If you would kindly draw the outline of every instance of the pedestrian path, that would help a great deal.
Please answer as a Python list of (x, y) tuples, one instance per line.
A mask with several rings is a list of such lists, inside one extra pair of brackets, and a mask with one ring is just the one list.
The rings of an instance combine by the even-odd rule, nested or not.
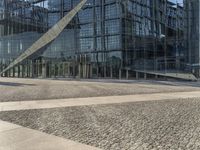
[(80, 98), (60, 99), (51, 100), (29, 101), (8, 102), (4, 102), (0, 103), (0, 112), (4, 111), (23, 110), (37, 109), (54, 108), (68, 107), (77, 106), (84, 106), (93, 105), (106, 104), (123, 103), (130, 102), (145, 101), (160, 100), (175, 99), (194, 98), (200, 97), (200, 91), (194, 91), (190, 92), (184, 92), (164, 93), (144, 94), (133, 95), (117, 96), (98, 97)]
[(6, 122), (0, 120), (0, 150), (99, 150), (101, 149), (97, 148), (79, 143), (77, 142), (66, 139), (51, 135), (35, 130), (30, 129), (17, 125)]

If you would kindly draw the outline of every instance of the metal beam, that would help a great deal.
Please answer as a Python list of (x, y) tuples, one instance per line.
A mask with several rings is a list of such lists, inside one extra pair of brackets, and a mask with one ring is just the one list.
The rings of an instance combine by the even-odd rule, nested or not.
[(5, 73), (7, 71), (23, 61), (29, 57), (33, 55), (37, 52), (42, 48), (57, 38), (61, 33), (74, 17), (81, 9), (85, 4), (88, 1), (86, 0), (81, 0), (81, 2), (72, 10), (65, 16), (56, 24), (50, 29), (40, 38), (34, 43), (26, 50), (16, 59), (11, 63), (10, 62), (9, 66), (0, 73), (1, 74)]

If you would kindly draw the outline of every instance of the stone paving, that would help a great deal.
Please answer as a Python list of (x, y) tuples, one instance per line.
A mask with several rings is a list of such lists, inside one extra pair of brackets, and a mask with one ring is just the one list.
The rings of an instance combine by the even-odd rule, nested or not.
[[(3, 127), (8, 128), (12, 126), (20, 125), (19, 131), (13, 130), (6, 132), (0, 132), (0, 149), (6, 142), (10, 142), (9, 148), (5, 147), (1, 150), (16, 150), (16, 144), (13, 145), (11, 139), (18, 142), (18, 150), (30, 150), (29, 145), (34, 145), (31, 150), (38, 150), (39, 144), (44, 148), (48, 149), (52, 143), (47, 141), (54, 141), (62, 150), (62, 146), (69, 146), (71, 142), (75, 149), (80, 148), (80, 149), (89, 147), (95, 149), (95, 147), (106, 150), (200, 150), (200, 95), (200, 82), (154, 81), (149, 81), (141, 80), (137, 81), (111, 80), (58, 80), (28, 79), (0, 78), (0, 131), (1, 131), (1, 122), (6, 121), (5, 124), (10, 124)], [(40, 135), (47, 138), (44, 146), (42, 141), (35, 138), (20, 140), (21, 135), (33, 135)]]
[(159, 101), (152, 101), (128, 103), (117, 104), (99, 105), (85, 106), (62, 108), (17, 111), (1, 112), (0, 115), (0, 119), (24, 126), (30, 128), (42, 131), (51, 134), (73, 140), (78, 142), (108, 150), (147, 150), (156, 149), (163, 150), (200, 150), (200, 98), (192, 98), (190, 99), (179, 99)]
[(182, 82), (160, 81), (150, 81), (140, 80), (135, 81), (103, 80), (80, 80), (82, 81), (74, 80), (55, 80), (29, 79), (7, 78), (0, 78), (0, 102), (15, 101), (41, 100), (52, 99), (72, 98), (93, 97), (103, 96), (124, 95), (143, 94), (156, 93), (188, 91), (198, 91), (200, 88), (200, 83), (192, 82)]

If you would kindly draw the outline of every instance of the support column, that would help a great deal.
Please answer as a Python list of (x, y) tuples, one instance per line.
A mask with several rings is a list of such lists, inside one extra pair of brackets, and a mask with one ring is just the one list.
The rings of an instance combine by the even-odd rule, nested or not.
[(13, 75), (11, 76), (15, 77), (15, 67), (13, 67)]
[(144, 79), (147, 80), (147, 75), (148, 74), (144, 73)]
[(20, 64), (18, 69), (20, 70), (18, 70), (19, 76), (20, 79), (22, 76), (22, 68)]
[(87, 77), (89, 80), (90, 76), (90, 64), (87, 64)]
[(70, 68), (70, 63), (67, 64), (68, 72), (68, 77), (72, 76), (71, 75)]
[(66, 63), (62, 62), (62, 70), (63, 68), (62, 73), (62, 75), (65, 79), (65, 64)]
[(83, 64), (83, 78), (87, 78), (87, 65), (85, 64)]
[(155, 75), (155, 79), (158, 79), (158, 75)]
[(51, 74), (52, 70), (51, 72), (52, 68), (51, 70), (52, 65), (51, 67), (51, 62), (48, 62), (48, 68), (49, 66), (48, 73), (48, 77), (51, 78), (52, 76)]
[(198, 77), (200, 77), (200, 69), (198, 69)]
[(18, 70), (17, 68), (18, 72), (18, 74), (17, 75), (19, 79), (20, 77), (20, 65), (17, 66)]
[(58, 66), (58, 77), (62, 76), (61, 75), (61, 66), (59, 61)]
[(28, 79), (29, 75), (29, 65), (27, 61), (26, 68), (26, 76)]
[[(8, 72), (7, 70), (4, 74), (4, 77), (8, 77)], [(6, 67), (5, 66), (5, 68), (6, 68)]]
[(28, 61), (25, 66), (25, 76), (26, 78), (29, 77), (29, 70)]
[(79, 78), (81, 78), (81, 64), (79, 62)]
[(126, 78), (128, 81), (129, 77), (129, 70), (127, 68), (126, 73)]
[(42, 68), (42, 78), (46, 78), (46, 73), (47, 75), (46, 70), (46, 61), (44, 60), (42, 60), (42, 66), (41, 64)]
[(32, 61), (29, 61), (29, 78), (33, 77), (32, 76)]
[[(104, 78), (106, 78), (107, 75), (106, 75), (107, 69), (106, 69), (106, 66), (104, 66)], [(104, 64), (105, 65), (105, 64)]]
[[(7, 67), (5, 66), (1, 67), (4, 69), (1, 70), (3, 70)], [(5, 77), (5, 74), (7, 73), (3, 73), (2, 76)]]
[(35, 64), (33, 60), (31, 62), (31, 73), (30, 77), (34, 78), (35, 76)]
[(8, 72), (8, 77), (11, 77), (11, 69), (9, 69)]
[(73, 62), (73, 77), (75, 78), (76, 75), (75, 70), (75, 62)]
[(122, 72), (120, 68), (119, 70), (119, 78), (121, 81), (122, 77)]
[(90, 78), (94, 77), (93, 76), (93, 65), (91, 64), (89, 65), (90, 69), (89, 67), (90, 73)]
[(84, 71), (85, 69), (85, 78), (87, 78), (87, 65), (86, 63), (84, 67), (85, 67)]
[(56, 64), (54, 62), (53, 67), (54, 72), (53, 73), (55, 79), (56, 76)]
[(99, 67), (97, 65), (97, 78), (99, 78)]
[(111, 65), (110, 70), (110, 76), (112, 80), (113, 77), (113, 69)]
[(26, 77), (25, 76), (25, 65), (23, 65), (25, 64), (21, 65), (22, 71), (22, 78)]
[(37, 70), (37, 74), (36, 74), (38, 78), (40, 75), (40, 64), (39, 60), (36, 61)]
[(139, 74), (140, 73), (136, 72), (136, 77), (137, 81), (139, 78)]

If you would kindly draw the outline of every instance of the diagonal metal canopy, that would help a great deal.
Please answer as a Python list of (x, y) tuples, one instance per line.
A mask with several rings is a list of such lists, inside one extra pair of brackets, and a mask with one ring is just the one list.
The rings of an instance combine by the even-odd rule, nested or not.
[(72, 10), (65, 16), (56, 24), (50, 29), (41, 37), (26, 50), (16, 59), (11, 63), (10, 63), (8, 67), (3, 70), (0, 74), (2, 74), (4, 73), (18, 64), (23, 61), (37, 52), (42, 48), (57, 38), (65, 28), (70, 22), (73, 18), (81, 9), (85, 4), (88, 1), (86, 0), (81, 0), (81, 2)]

